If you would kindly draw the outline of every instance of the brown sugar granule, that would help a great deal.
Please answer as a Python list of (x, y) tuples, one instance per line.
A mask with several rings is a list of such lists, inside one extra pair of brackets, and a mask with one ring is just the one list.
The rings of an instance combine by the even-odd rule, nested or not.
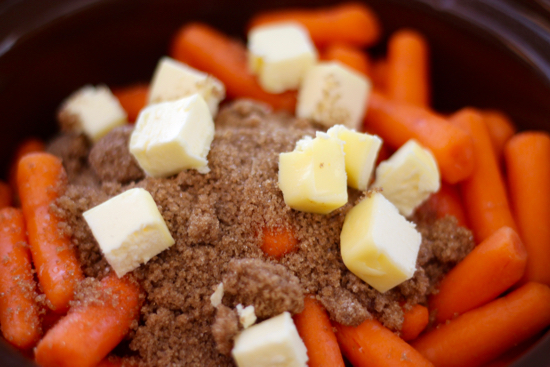
[(288, 311), (293, 314), (301, 312), (304, 306), (303, 292), (299, 283), (299, 279), (292, 274), (282, 265), (269, 263), (259, 259), (242, 259), (231, 261), (223, 278), (224, 290), (223, 303), (233, 308), (238, 304), (245, 306), (253, 305), (257, 318), (266, 319)]
[(70, 183), (76, 184), (89, 185), (97, 183), (98, 181), (97, 177), (93, 177), (93, 172), (89, 172), (89, 169), (87, 165), (88, 154), (90, 149), (90, 144), (87, 139), (83, 134), (71, 133), (62, 133), (52, 140), (48, 145), (46, 151), (60, 158), (66, 171)]
[[(55, 213), (66, 221), (62, 230), (70, 233), (87, 276), (102, 277), (110, 270), (82, 216), (82, 212), (130, 188), (141, 187), (150, 192), (175, 241), (174, 245), (133, 271), (146, 294), (139, 324), (128, 345), (145, 366), (235, 366), (232, 360), (217, 349), (227, 350), (235, 325), (211, 305), (210, 298), (216, 286), (223, 281), (225, 290), (223, 304), (232, 308), (238, 303), (245, 305), (254, 304), (257, 315), (262, 319), (280, 311), (298, 312), (301, 308), (304, 294), (314, 294), (325, 306), (331, 318), (347, 325), (355, 325), (372, 316), (393, 330), (400, 330), (403, 318), (402, 304), (424, 303), (428, 294), (433, 291), (440, 276), (470, 251), (471, 235), (448, 220), (434, 225), (424, 220), (417, 220), (418, 228), (424, 236), (414, 278), (383, 294), (373, 289), (347, 270), (340, 255), (339, 238), (345, 215), (364, 194), (349, 188), (349, 203), (327, 215), (312, 214), (293, 210), (286, 205), (278, 185), (278, 153), (293, 151), (296, 142), (305, 135), (314, 136), (316, 127), (306, 120), (293, 118), (285, 113), (272, 113), (268, 106), (241, 99), (227, 106), (217, 114), (215, 135), (208, 157), (210, 172), (205, 175), (189, 169), (169, 178), (147, 178), (124, 185), (116, 182), (105, 182), (95, 187), (69, 186), (65, 195), (56, 202)], [(267, 258), (260, 249), (264, 227), (290, 229), (298, 242), (297, 249), (278, 260)]]
[(89, 158), (90, 165), (98, 176), (104, 181), (116, 181), (121, 183), (125, 183), (142, 179), (145, 175), (135, 159), (129, 151), (129, 143), (130, 137), (134, 129), (133, 125), (126, 125), (115, 128), (97, 142), (90, 151)]
[(229, 356), (234, 343), (234, 338), (240, 330), (239, 323), (239, 319), (237, 311), (223, 305), (218, 305), (215, 320), (212, 326), (212, 333), (216, 342), (216, 347), (219, 352), (225, 355)]

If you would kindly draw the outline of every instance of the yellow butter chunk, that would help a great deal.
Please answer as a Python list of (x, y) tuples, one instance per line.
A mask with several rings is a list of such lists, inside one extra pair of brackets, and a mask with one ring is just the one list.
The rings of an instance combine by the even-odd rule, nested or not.
[(131, 271), (174, 244), (174, 241), (150, 193), (140, 188), (135, 188), (126, 191), (95, 207), (83, 213), (83, 217), (89, 226), (104, 256), (119, 277)]
[(421, 241), (421, 235), (415, 228), (415, 224), (407, 221), (398, 211), (395, 206), (379, 193), (372, 193), (350, 210), (346, 216), (340, 236), (341, 246), (341, 252), (344, 263), (349, 270), (368, 284), (382, 293), (387, 291), (412, 277), (416, 268), (416, 261)]
[(296, 148), (293, 152), (281, 153), (279, 157), (279, 187), (283, 193), (285, 203), (294, 209), (307, 212), (326, 214), (344, 205), (348, 199), (343, 144), (341, 140), (331, 137), (325, 133), (317, 132), (317, 136), (313, 139), (309, 137), (303, 139), (298, 142)]
[(376, 179), (372, 186), (376, 188), (382, 188), (384, 196), (394, 204), (404, 216), (410, 216), (418, 206), (428, 198), (430, 194), (438, 191), (440, 187), (440, 175), (436, 161), (431, 152), (421, 146), (415, 140), (410, 140), (405, 144), (386, 161), (382, 162), (378, 167), (376, 171)]
[(375, 162), (383, 140), (376, 136), (364, 133), (360, 133), (349, 129), (342, 125), (335, 125), (327, 131), (328, 135), (344, 141), (345, 164), (346, 168), (348, 186), (362, 191), (366, 190), (373, 171)]

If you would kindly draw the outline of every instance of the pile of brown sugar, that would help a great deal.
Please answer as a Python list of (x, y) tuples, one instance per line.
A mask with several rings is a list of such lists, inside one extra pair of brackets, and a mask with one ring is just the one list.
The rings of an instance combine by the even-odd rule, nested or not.
[[(170, 178), (155, 179), (148, 177), (141, 179), (127, 153), (127, 141), (131, 129), (113, 131), (89, 150), (77, 137), (64, 137), (75, 150), (55, 148), (78, 162), (66, 165), (71, 179), (72, 183), (53, 208), (64, 221), (63, 229), (69, 234), (78, 250), (84, 272), (88, 277), (101, 278), (111, 271), (82, 216), (83, 212), (130, 188), (143, 187), (151, 193), (175, 241), (174, 245), (134, 271), (145, 293), (140, 322), (129, 336), (128, 346), (136, 360), (148, 366), (234, 366), (231, 356), (226, 355), (239, 328), (235, 310), (236, 304), (254, 305), (259, 321), (286, 311), (293, 313), (302, 311), (304, 294), (315, 294), (326, 308), (332, 320), (348, 325), (356, 325), (373, 316), (394, 331), (399, 332), (403, 319), (402, 302), (407, 307), (417, 303), (425, 303), (427, 295), (434, 291), (438, 280), (473, 248), (471, 232), (457, 226), (453, 217), (436, 221), (428, 212), (415, 218), (423, 239), (414, 277), (382, 295), (347, 270), (342, 261), (339, 249), (339, 237), (346, 212), (366, 194), (349, 189), (349, 203), (328, 215), (311, 214), (293, 210), (286, 206), (277, 184), (279, 153), (293, 150), (295, 143), (305, 135), (313, 136), (317, 127), (308, 121), (270, 112), (265, 106), (242, 100), (225, 107), (217, 116), (215, 137), (208, 157), (210, 172), (204, 175), (190, 169)], [(273, 229), (290, 228), (299, 242), (297, 250), (277, 260), (266, 257), (260, 248), (264, 227)], [(223, 281), (225, 293), (221, 305), (215, 308), (209, 298)]]

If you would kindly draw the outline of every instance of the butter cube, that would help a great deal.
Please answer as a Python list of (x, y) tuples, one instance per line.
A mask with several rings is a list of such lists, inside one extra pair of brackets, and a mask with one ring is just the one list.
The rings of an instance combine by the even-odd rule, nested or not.
[(377, 136), (364, 133), (360, 133), (349, 129), (342, 125), (335, 125), (327, 131), (328, 135), (344, 141), (345, 164), (347, 176), (347, 182), (348, 186), (362, 191), (366, 190), (373, 171), (375, 162), (382, 143), (382, 140)]
[(344, 125), (351, 129), (359, 130), (362, 119), (366, 111), (367, 101), (370, 94), (371, 84), (369, 80), (362, 75), (338, 62), (321, 62), (308, 71), (299, 90), (296, 115), (301, 118), (308, 118), (328, 127), (338, 124)]
[(285, 203), (294, 209), (307, 212), (326, 214), (346, 204), (348, 199), (343, 144), (341, 140), (331, 137), (325, 133), (317, 132), (316, 139), (306, 137), (298, 142), (294, 151), (279, 154), (279, 187), (283, 193)]
[(93, 142), (97, 141), (115, 127), (125, 124), (127, 121), (127, 114), (121, 106), (118, 100), (106, 86), (100, 86), (96, 87), (87, 85), (74, 93), (64, 101), (60, 109), (58, 116), (61, 125), (64, 130), (73, 131), (80, 133), (83, 132)]
[(382, 188), (384, 196), (394, 204), (404, 216), (410, 216), (418, 206), (424, 202), (431, 194), (438, 191), (440, 187), (440, 175), (436, 161), (431, 152), (421, 146), (415, 140), (410, 140), (405, 144), (386, 161), (379, 164), (376, 171), (376, 179), (372, 186), (375, 188)]
[(135, 188), (126, 191), (95, 207), (83, 213), (83, 217), (88, 224), (107, 261), (115, 271), (118, 277), (123, 276), (174, 244), (174, 241), (150, 193), (142, 188)]
[(216, 116), (220, 101), (225, 98), (225, 87), (218, 79), (201, 71), (195, 69), (185, 64), (168, 57), (163, 57), (159, 62), (153, 76), (149, 96), (149, 104), (164, 102), (169, 101), (174, 101), (197, 93), (201, 95), (207, 104), (212, 116)]
[(214, 124), (206, 102), (198, 93), (176, 101), (159, 103), (145, 108), (140, 113), (130, 140), (130, 152), (136, 159), (141, 167), (150, 177), (165, 177), (170, 176), (186, 169), (197, 169), (202, 173), (208, 173), (207, 157), (214, 134)]
[(340, 237), (341, 254), (345, 265), (353, 273), (375, 289), (382, 293), (387, 291), (412, 277), (415, 271), (416, 262), (421, 242), (421, 235), (416, 231), (414, 223), (409, 222), (399, 214), (395, 206), (380, 193), (373, 192), (349, 211), (345, 218)]
[(245, 329), (249, 327), (255, 323), (257, 319), (257, 317), (255, 314), (255, 309), (253, 305), (250, 305), (246, 307), (243, 307), (242, 304), (238, 304), (236, 307), (237, 312), (239, 317), (239, 320), (241, 324)]
[(317, 53), (306, 29), (298, 23), (279, 23), (255, 27), (248, 33), (249, 68), (253, 74), (258, 75), (260, 84), (265, 91), (272, 93), (280, 93), (290, 89), (298, 89), (307, 70), (311, 68), (317, 61)]
[(284, 313), (255, 325), (248, 328), (241, 332), (236, 338), (232, 354), (238, 367), (305, 367), (308, 360), (307, 350), (299, 335), (292, 319), (288, 311)]

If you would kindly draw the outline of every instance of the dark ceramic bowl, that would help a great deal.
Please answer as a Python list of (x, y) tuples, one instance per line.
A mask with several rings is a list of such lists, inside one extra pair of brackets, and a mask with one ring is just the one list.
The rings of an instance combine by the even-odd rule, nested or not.
[[(298, 6), (328, 5), (336, 1), (280, 0), (249, 1), (229, 0), (151, 0), (0, 0), (0, 121), (3, 130), (0, 136), (0, 171), (4, 176), (12, 152), (22, 139), (31, 135), (47, 138), (56, 132), (55, 111), (61, 100), (82, 85), (103, 83), (114, 86), (149, 80), (159, 57), (167, 53), (169, 42), (176, 29), (189, 20), (205, 21), (234, 36), (244, 38), (244, 25), (251, 16), (262, 9)], [(432, 54), (433, 102), (436, 109), (442, 111), (454, 111), (468, 105), (484, 108), (498, 108), (509, 114), (521, 129), (542, 129), (550, 131), (550, 6), (547, 0), (532, 1), (490, 0), (367, 0), (382, 19), (385, 39), (393, 31), (401, 27), (413, 27), (424, 33), (430, 42)], [(533, 345), (513, 366), (550, 366), (550, 331), (536, 339)], [(0, 366), (34, 366), (31, 362), (0, 340)], [(372, 51), (379, 54), (384, 52), (384, 41)]]

